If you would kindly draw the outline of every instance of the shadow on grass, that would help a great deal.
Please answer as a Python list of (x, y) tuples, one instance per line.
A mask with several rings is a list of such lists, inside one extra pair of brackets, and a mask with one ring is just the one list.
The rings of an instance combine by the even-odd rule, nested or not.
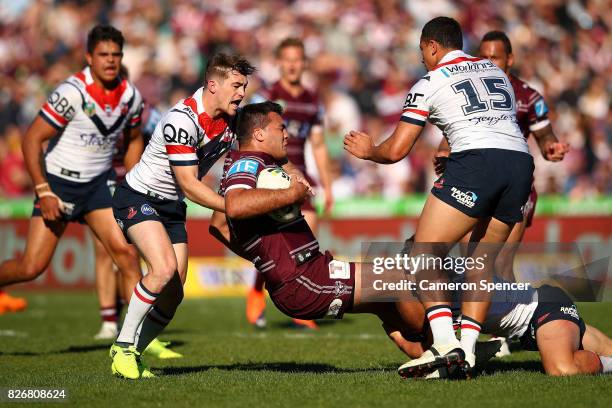
[(511, 371), (520, 371), (537, 372), (544, 373), (542, 365), (540, 361), (512, 361), (496, 360), (492, 360), (486, 364), (483, 371), (489, 375), (493, 374), (506, 372)]
[[(70, 346), (65, 349), (53, 351), (37, 352), (27, 351), (5, 352), (0, 351), (0, 356), (39, 356), (59, 354), (66, 354), (81, 353), (96, 352), (101, 350), (108, 351), (112, 343), (112, 342), (105, 343), (101, 343), (88, 345), (76, 345)], [(186, 343), (182, 341), (171, 341), (171, 348), (181, 346)]]
[[(286, 320), (272, 322), (268, 325), (273, 328), (283, 329), (302, 330), (306, 332), (312, 331), (309, 328), (295, 324), (291, 318), (287, 317)], [(337, 325), (341, 324), (343, 325), (351, 323), (345, 319), (340, 320), (316, 320), (316, 324), (320, 327), (327, 327), (331, 325)]]
[(351, 373), (372, 372), (394, 370), (398, 367), (394, 366), (373, 367), (367, 368), (339, 368), (332, 365), (321, 363), (276, 362), (270, 362), (268, 363), (239, 363), (223, 365), (208, 365), (180, 367), (167, 367), (155, 370), (160, 372), (164, 375), (182, 375), (203, 372), (211, 370), (238, 371), (269, 371), (285, 373)]

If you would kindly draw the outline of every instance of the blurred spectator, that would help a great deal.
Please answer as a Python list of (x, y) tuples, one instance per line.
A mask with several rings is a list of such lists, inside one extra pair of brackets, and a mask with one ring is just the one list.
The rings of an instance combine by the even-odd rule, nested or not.
[(430, 159), (441, 135), (432, 129), (415, 146), (408, 159), (387, 168), (375, 167), (345, 156), (342, 147), (343, 134), (350, 129), (371, 129), (384, 138), (396, 123), (408, 88), (425, 73), (417, 45), (422, 25), (437, 14), (455, 17), (464, 27), (465, 50), (474, 52), (483, 33), (493, 29), (506, 30), (512, 41), (516, 60), (515, 73), (544, 94), (551, 109), (554, 130), (573, 150), (560, 165), (549, 166), (533, 148), (539, 193), (563, 193), (578, 197), (612, 193), (612, 149), (612, 122), (610, 93), (612, 72), (612, 2), (605, 0), (518, 0), (502, 3), (492, 0), (268, 0), (226, 0), (218, 3), (187, 0), (0, 1), (0, 197), (31, 193), (19, 150), (19, 140), (51, 89), (61, 80), (85, 64), (82, 54), (87, 30), (99, 22), (110, 22), (122, 30), (126, 38), (124, 61), (135, 84), (149, 102), (164, 110), (202, 84), (208, 55), (221, 51), (243, 53), (259, 67), (259, 79), (252, 79), (249, 92), (254, 92), (260, 82), (269, 83), (277, 79), (273, 50), (285, 36), (299, 36), (304, 40), (311, 67), (306, 82), (319, 90), (326, 109), (325, 134), (335, 166), (335, 188), (341, 196), (383, 194), (390, 197), (429, 189), (433, 177)]

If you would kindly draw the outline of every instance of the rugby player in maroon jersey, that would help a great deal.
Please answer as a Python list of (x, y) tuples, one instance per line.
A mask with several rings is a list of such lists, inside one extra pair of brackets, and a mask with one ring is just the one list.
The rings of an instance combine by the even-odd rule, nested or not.
[[(333, 200), (329, 167), (329, 158), (322, 131), (322, 110), (316, 93), (304, 87), (302, 83), (302, 78), (306, 65), (304, 46), (301, 40), (294, 38), (286, 38), (277, 46), (276, 53), (280, 74), (280, 79), (270, 87), (259, 91), (259, 96), (263, 99), (279, 103), (283, 108), (283, 117), (289, 136), (287, 148), (288, 160), (303, 174), (312, 186), (314, 181), (307, 175), (304, 152), (306, 141), (310, 143), (320, 179), (325, 195), (325, 212), (329, 213), (333, 205)], [(257, 274), (256, 281), (247, 296), (247, 304), (246, 313), (248, 322), (259, 327), (265, 326), (264, 312), (265, 308), (264, 281), (261, 274)], [(302, 205), (302, 211), (306, 220), (312, 231), (316, 233), (318, 224), (318, 217), (311, 198), (307, 198)], [(315, 322), (294, 319), (294, 325), (310, 328), (317, 328)]]
[[(237, 131), (240, 150), (231, 152), (226, 160), (220, 191), (225, 197), (225, 206), (228, 228), (222, 236), (213, 234), (239, 255), (251, 261), (262, 274), (273, 302), (285, 314), (299, 319), (341, 318), (344, 313), (373, 313), (379, 316), (384, 323), (394, 327), (397, 323), (408, 332), (418, 332), (423, 325), (424, 317), (423, 307), (417, 302), (411, 302), (400, 315), (394, 303), (361, 303), (361, 264), (337, 261), (329, 252), (322, 253), (315, 237), (300, 211), (293, 219), (280, 221), (268, 215), (272, 211), (291, 205), (300, 205), (308, 196), (309, 186), (299, 171), (292, 170), (290, 188), (277, 190), (257, 188), (257, 178), (263, 169), (284, 166), (287, 162), (288, 135), (281, 116), (282, 112), (280, 105), (269, 101), (245, 106), (240, 115)], [(414, 356), (423, 352), (422, 346), (415, 343), (414, 350), (407, 350)]]

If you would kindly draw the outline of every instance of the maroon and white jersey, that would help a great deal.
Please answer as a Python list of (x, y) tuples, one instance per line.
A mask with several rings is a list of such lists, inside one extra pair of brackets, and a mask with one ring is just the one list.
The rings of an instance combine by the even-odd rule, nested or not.
[(283, 109), (283, 117), (287, 131), (289, 135), (287, 151), (289, 161), (302, 172), (306, 172), (304, 153), (304, 146), (313, 129), (319, 131), (322, 124), (323, 113), (317, 94), (311, 91), (306, 89), (298, 96), (294, 97), (282, 87), (280, 82), (276, 82), (268, 89), (264, 89), (259, 92), (262, 98), (275, 102), (281, 105)]
[(58, 130), (58, 134), (50, 141), (45, 157), (45, 165), (47, 173), (75, 182), (87, 182), (111, 168), (115, 146), (125, 129), (141, 126), (142, 97), (136, 88), (125, 79), (120, 80), (118, 86), (108, 92), (94, 83), (89, 67), (69, 78), (58, 86), (51, 94), (39, 113), (45, 121)]
[(203, 100), (203, 88), (199, 88), (192, 96), (180, 101), (164, 115), (157, 125), (149, 142), (139, 162), (126, 174), (126, 182), (133, 189), (144, 194), (171, 200), (182, 200), (184, 195), (174, 176), (171, 166), (188, 166), (199, 165), (199, 177), (203, 176), (222, 155), (229, 149), (237, 138), (233, 129), (233, 119), (223, 117), (214, 120), (204, 111)]
[(520, 79), (510, 74), (509, 78), (515, 94), (517, 106), (517, 121), (523, 136), (527, 139), (530, 133), (542, 129), (550, 124), (548, 116), (548, 108), (542, 95), (528, 85)]
[[(301, 213), (299, 217), (285, 223), (276, 221), (268, 215), (263, 215), (246, 219), (227, 219), (232, 235), (258, 270), (265, 274), (267, 286), (271, 292), (280, 287), (283, 283), (293, 279), (299, 275), (298, 266), (320, 256), (319, 244)], [(276, 162), (271, 156), (261, 152), (253, 152), (231, 151), (226, 159), (220, 189), (222, 196), (234, 189), (251, 189), (256, 188), (258, 174), (267, 167), (279, 167), (280, 163)]]

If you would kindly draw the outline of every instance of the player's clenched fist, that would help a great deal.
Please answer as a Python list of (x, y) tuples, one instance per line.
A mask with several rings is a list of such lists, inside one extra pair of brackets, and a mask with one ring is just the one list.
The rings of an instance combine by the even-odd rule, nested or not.
[(294, 196), (296, 201), (305, 199), (309, 194), (314, 195), (312, 188), (308, 182), (303, 177), (295, 176), (291, 176), (291, 183), (289, 188), (293, 190)]
[(370, 158), (374, 145), (371, 136), (363, 132), (355, 131), (351, 131), (345, 135), (344, 142), (344, 149), (356, 157), (362, 159), (366, 160)]
[(563, 160), (564, 156), (569, 150), (569, 143), (553, 142), (555, 143), (549, 143), (546, 148), (545, 156), (546, 160), (555, 162)]

